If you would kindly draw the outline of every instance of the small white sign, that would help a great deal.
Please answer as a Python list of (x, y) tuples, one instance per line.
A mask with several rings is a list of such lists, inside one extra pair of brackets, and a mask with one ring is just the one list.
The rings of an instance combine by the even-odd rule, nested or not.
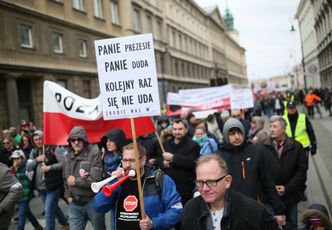
[(152, 33), (132, 36), (100, 40), (95, 41), (95, 49), (96, 55), (100, 89), (103, 108), (103, 116), (104, 120), (109, 120), (125, 118), (132, 118), (146, 116), (151, 116), (160, 115), (160, 106), (157, 77)]

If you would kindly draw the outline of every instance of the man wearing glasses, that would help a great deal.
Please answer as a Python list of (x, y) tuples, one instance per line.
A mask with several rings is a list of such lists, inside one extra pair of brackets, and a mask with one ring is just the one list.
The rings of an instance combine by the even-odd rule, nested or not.
[[(144, 147), (138, 144), (139, 162), (139, 168), (141, 176), (144, 204), (146, 215), (146, 219), (141, 219), (138, 189), (136, 176), (130, 178), (114, 189), (110, 196), (105, 195), (102, 191), (97, 194), (94, 200), (94, 208), (99, 212), (105, 213), (114, 207), (115, 207), (116, 218), (110, 221), (115, 221), (110, 225), (112, 226), (116, 225), (116, 229), (129, 229), (133, 230), (138, 229), (146, 230), (151, 229), (170, 229), (175, 223), (179, 222), (182, 216), (183, 208), (180, 196), (176, 189), (175, 183), (170, 177), (165, 174), (161, 174), (161, 191), (157, 191), (156, 181), (158, 177), (155, 170), (150, 166), (145, 164), (147, 159), (146, 156), (146, 151)], [(135, 169), (135, 157), (134, 146), (132, 143), (123, 147), (122, 166), (112, 173), (113, 176), (116, 175), (118, 179), (124, 176), (126, 171), (127, 172), (132, 169)], [(110, 183), (113, 183), (118, 180), (115, 180)]]
[(271, 230), (278, 229), (278, 227), (272, 216), (266, 210), (262, 205), (249, 198), (229, 189), (232, 182), (232, 176), (229, 174), (227, 165), (223, 159), (217, 154), (201, 156), (196, 163), (196, 185), (201, 195), (191, 200), (185, 205), (184, 214), (181, 225), (183, 230), (213, 230), (227, 229), (234, 230), (242, 229), (251, 230)]
[(19, 149), (15, 146), (14, 146), (12, 141), (11, 138), (4, 138), (2, 142), (3, 147), (4, 148), (0, 150), (0, 162), (4, 163), (5, 164), (9, 167), (11, 167), (13, 162), (10, 159), (10, 157), (15, 150), (17, 150)]
[(74, 126), (70, 132), (68, 139), (70, 149), (65, 158), (64, 162), (64, 166), (65, 192), (65, 196), (69, 204), (69, 225), (70, 229), (80, 230), (84, 230), (88, 221), (90, 221), (94, 229), (106, 230), (104, 218), (104, 214), (97, 213), (93, 208), (92, 202), (94, 195), (93, 191), (90, 188), (92, 182), (96, 182), (102, 180), (102, 162), (100, 156), (100, 151), (96, 145), (89, 144), (86, 133), (84, 128), (80, 126)]

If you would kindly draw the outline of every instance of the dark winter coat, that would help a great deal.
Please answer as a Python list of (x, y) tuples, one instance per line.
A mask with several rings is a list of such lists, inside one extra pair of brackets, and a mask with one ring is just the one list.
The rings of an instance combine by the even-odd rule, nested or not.
[(177, 187), (177, 190), (180, 194), (184, 205), (188, 200), (192, 198), (192, 193), (195, 186), (194, 181), (196, 177), (195, 170), (195, 163), (197, 159), (200, 155), (200, 149), (199, 145), (192, 140), (189, 136), (185, 135), (178, 144), (175, 145), (174, 138), (165, 141), (164, 146), (165, 151), (174, 154), (173, 160), (170, 164), (170, 168), (164, 168), (165, 173), (171, 177), (174, 181)]
[(229, 145), (224, 145), (221, 151), (221, 155), (226, 162), (228, 166), (230, 174), (233, 178), (232, 182), (231, 189), (247, 196), (251, 198), (256, 200), (265, 201), (271, 204), (274, 209), (276, 214), (283, 214), (284, 210), (284, 207), (280, 199), (277, 194), (275, 189), (275, 185), (269, 172), (264, 161), (262, 149), (264, 149), (260, 145), (256, 145), (248, 142), (244, 142), (241, 146), (237, 147), (233, 147)]
[(276, 148), (273, 144), (269, 145), (263, 145), (266, 149), (264, 157), (276, 185), (285, 185), (285, 194), (279, 198), (287, 205), (292, 205), (298, 203), (306, 187), (305, 183), (306, 181), (306, 170), (307, 172), (306, 154), (302, 146), (299, 142), (289, 138), (285, 138), (285, 143), (279, 160), (278, 154)]
[[(220, 223), (221, 230), (274, 230), (278, 229), (278, 227), (272, 216), (266, 211), (262, 205), (253, 200), (233, 191), (228, 191), (226, 196), (223, 217)], [(184, 210), (184, 215), (182, 219), (181, 226), (181, 230), (208, 230), (213, 229), (211, 216), (207, 205), (200, 195), (187, 203)]]

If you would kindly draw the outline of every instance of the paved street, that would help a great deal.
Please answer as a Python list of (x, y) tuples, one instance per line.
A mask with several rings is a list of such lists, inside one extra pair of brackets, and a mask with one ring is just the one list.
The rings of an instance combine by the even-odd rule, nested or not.
[[(332, 119), (323, 109), (323, 118), (319, 118), (318, 114), (314, 119), (311, 120), (311, 121), (315, 130), (318, 142), (318, 153), (314, 157), (310, 157), (309, 164), (307, 187), (306, 195), (309, 201), (301, 202), (299, 205), (299, 216), (302, 211), (307, 208), (309, 204), (316, 202), (326, 205), (329, 209), (330, 214), (332, 210), (331, 200), (332, 196), (332, 187), (331, 183), (332, 179), (332, 167), (329, 166), (332, 165), (331, 143), (332, 137)], [(39, 220), (43, 227), (45, 223), (43, 216), (41, 215), (42, 211), (42, 206), (39, 198), (38, 197), (31, 200), (30, 206), (33, 212)], [(66, 215), (68, 211), (67, 206), (64, 201), (60, 200), (60, 206), (64, 211)], [(33, 228), (30, 223), (26, 223), (26, 230), (32, 230)], [(10, 229), (11, 230), (15, 229), (15, 224), (14, 222)], [(108, 215), (106, 215), (106, 223), (109, 223)], [(86, 229), (92, 229), (91, 225), (89, 224)], [(268, 123), (267, 121), (266, 127), (268, 127)]]

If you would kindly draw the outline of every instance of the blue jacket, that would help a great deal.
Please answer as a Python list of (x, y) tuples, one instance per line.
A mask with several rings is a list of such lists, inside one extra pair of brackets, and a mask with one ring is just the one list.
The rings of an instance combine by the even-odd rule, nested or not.
[[(162, 190), (161, 194), (158, 194), (155, 184), (155, 173), (153, 169), (145, 165), (145, 178), (142, 182), (143, 186), (143, 193), (144, 205), (146, 214), (153, 222), (153, 229), (168, 229), (181, 220), (183, 212), (183, 207), (181, 202), (181, 198), (179, 194), (176, 189), (176, 186), (174, 182), (170, 177), (165, 174), (163, 176), (163, 181)], [(97, 212), (105, 213), (114, 207), (116, 207), (116, 203), (118, 198), (121, 191), (121, 185), (113, 191), (112, 195), (108, 197), (101, 191), (96, 195), (93, 202), (94, 208)], [(114, 183), (118, 180), (114, 180), (110, 183)], [(111, 221), (116, 221), (113, 217)]]
[(217, 152), (218, 148), (217, 144), (215, 140), (211, 138), (207, 138), (200, 150), (200, 153), (201, 155), (205, 155)]

